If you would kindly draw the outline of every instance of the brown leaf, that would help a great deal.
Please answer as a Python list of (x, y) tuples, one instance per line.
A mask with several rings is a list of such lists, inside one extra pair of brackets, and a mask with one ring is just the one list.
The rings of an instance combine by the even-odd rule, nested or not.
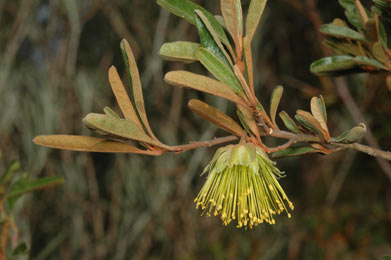
[(192, 111), (204, 119), (229, 132), (237, 136), (241, 136), (243, 132), (243, 129), (230, 117), (224, 113), (217, 109), (199, 100), (193, 99), (189, 101), (188, 106)]
[(323, 135), (324, 138), (328, 143), (330, 139), (330, 136), (326, 121), (324, 117), (320, 107), (319, 106), (318, 98), (317, 97), (313, 97), (311, 100), (311, 111), (314, 117), (320, 125), (321, 129), (320, 129)]
[(126, 119), (131, 121), (135, 123), (141, 128), (142, 128), (142, 126), (132, 105), (127, 92), (125, 88), (115, 67), (111, 66), (109, 70), (108, 75), (109, 81), (113, 92), (116, 98), (118, 104), (125, 118)]
[(162, 154), (162, 151), (150, 151), (142, 150), (136, 147), (129, 144), (110, 140), (105, 139), (86, 136), (62, 135), (42, 135), (34, 138), (33, 141), (36, 144), (43, 146), (59, 149), (76, 151), (93, 152), (120, 153), (131, 153), (153, 155), (158, 155)]
[(170, 147), (163, 144), (147, 135), (138, 125), (131, 121), (117, 118), (109, 116), (102, 114), (90, 113), (83, 119), (83, 123), (84, 123), (90, 128), (97, 129), (109, 134), (123, 138), (150, 144), (153, 145), (170, 150)]
[(241, 49), (242, 29), (243, 26), (242, 21), (242, 12), (241, 5), (239, 0), (221, 0), (221, 8), (222, 14), (224, 18), (227, 29), (235, 43), (237, 49)]
[(233, 102), (237, 104), (242, 104), (240, 105), (246, 106), (246, 105), (241, 98), (226, 85), (221, 82), (205, 76), (185, 71), (171, 71), (166, 74), (164, 79), (167, 83), (175, 86), (182, 87), (190, 88), (224, 98)]
[(153, 133), (148, 122), (148, 121), (145, 109), (141, 83), (137, 65), (132, 51), (128, 42), (125, 39), (121, 41), (125, 48), (129, 63), (129, 67), (132, 80), (133, 90), (133, 94), (136, 108), (148, 132), (148, 134), (156, 140), (158, 140)]

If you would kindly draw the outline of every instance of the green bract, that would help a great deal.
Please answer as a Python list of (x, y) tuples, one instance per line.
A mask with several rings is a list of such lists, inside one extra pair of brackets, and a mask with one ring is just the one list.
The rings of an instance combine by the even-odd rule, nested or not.
[(238, 227), (253, 227), (264, 222), (271, 224), (275, 223), (273, 215), (279, 214), (285, 211), (290, 218), (286, 203), (293, 211), (294, 207), (277, 180), (285, 175), (280, 171), (261, 148), (255, 146), (251, 143), (244, 143), (246, 144), (230, 145), (218, 149), (212, 160), (204, 170), (202, 174), (208, 172), (207, 180), (195, 200), (197, 208), (201, 206), (203, 213), (207, 213), (210, 217), (212, 213), (216, 216), (220, 215), (224, 225), (228, 225), (233, 220), (237, 219)]

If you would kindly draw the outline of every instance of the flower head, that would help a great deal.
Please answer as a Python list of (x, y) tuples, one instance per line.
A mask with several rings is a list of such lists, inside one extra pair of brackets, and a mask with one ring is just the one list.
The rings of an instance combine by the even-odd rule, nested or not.
[(294, 206), (288, 198), (277, 180), (285, 175), (275, 167), (276, 163), (270, 160), (265, 152), (260, 148), (251, 143), (244, 144), (230, 145), (218, 149), (212, 160), (203, 171), (202, 175), (208, 172), (207, 180), (198, 195), (195, 199), (196, 207), (201, 209), (209, 216), (213, 215), (217, 216), (220, 215), (224, 225), (228, 225), (232, 220), (237, 220), (238, 224), (237, 227), (252, 227), (264, 222), (271, 224), (275, 223), (273, 216), (285, 212), (290, 217), (287, 206), (293, 210)]

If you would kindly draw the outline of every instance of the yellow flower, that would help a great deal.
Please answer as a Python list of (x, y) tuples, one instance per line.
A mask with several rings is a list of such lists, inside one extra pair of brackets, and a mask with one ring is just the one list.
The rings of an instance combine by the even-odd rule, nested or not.
[(291, 217), (287, 207), (293, 210), (294, 206), (288, 198), (277, 180), (285, 175), (275, 167), (276, 163), (270, 160), (265, 152), (260, 148), (251, 143), (229, 145), (218, 149), (212, 160), (204, 170), (202, 175), (208, 172), (207, 179), (199, 194), (194, 200), (197, 208), (201, 207), (203, 214), (219, 216), (222, 220), (224, 225), (228, 225), (232, 220), (237, 220), (237, 227), (252, 227), (264, 222), (271, 224), (275, 224), (274, 215), (286, 212), (289, 218)]

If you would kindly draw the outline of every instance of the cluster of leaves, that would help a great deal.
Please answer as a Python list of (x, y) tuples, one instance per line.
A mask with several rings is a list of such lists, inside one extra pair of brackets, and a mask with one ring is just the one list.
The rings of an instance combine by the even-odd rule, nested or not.
[(370, 11), (364, 7), (359, 0), (340, 0), (339, 2), (345, 10), (345, 14), (349, 23), (355, 27), (355, 29), (350, 28), (346, 21), (336, 18), (332, 23), (322, 25), (320, 31), (329, 37), (323, 43), (328, 47), (337, 53), (337, 56), (326, 57), (314, 62), (311, 66), (311, 71), (316, 74), (322, 76), (332, 76), (363, 72), (376, 73), (382, 72), (387, 73), (387, 84), (391, 90), (391, 76), (389, 75), (391, 70), (391, 36), (388, 32), (391, 24), (390, 23), (389, 15), (391, 10), (391, 2), (383, 0), (374, 0), (375, 4)]
[[(276, 122), (277, 109), (283, 92), (283, 87), (277, 87), (271, 98), (270, 114), (266, 111), (255, 95), (253, 80), (253, 73), (251, 43), (266, 4), (267, 0), (253, 0), (250, 4), (246, 21), (244, 22), (241, 2), (237, 0), (221, 0), (221, 8), (222, 16), (215, 16), (200, 6), (189, 0), (157, 0), (158, 4), (169, 11), (195, 25), (199, 33), (200, 43), (181, 41), (162, 44), (159, 54), (164, 59), (189, 63), (200, 62), (216, 79), (186, 71), (170, 71), (165, 76), (165, 81), (171, 85), (193, 89), (224, 98), (235, 103), (240, 124), (226, 114), (199, 100), (190, 100), (188, 106), (197, 115), (238, 137), (244, 136), (248, 140), (260, 146), (269, 153), (275, 152), (274, 157), (292, 156), (316, 152), (326, 154), (334, 152), (321, 144), (342, 143), (353, 143), (359, 141), (365, 131), (365, 126), (356, 127), (337, 138), (331, 138), (327, 125), (327, 116), (323, 98), (314, 97), (311, 102), (312, 114), (298, 109), (295, 116), (297, 124), (283, 111), (280, 116), (285, 125), (291, 132), (281, 132)], [(180, 152), (199, 147), (194, 142), (192, 146), (168, 146), (158, 140), (152, 131), (147, 120), (138, 70), (133, 53), (127, 41), (123, 40), (121, 45), (130, 87), (130, 99), (115, 67), (109, 69), (109, 80), (118, 104), (124, 116), (123, 120), (111, 109), (106, 107), (103, 114), (90, 113), (82, 120), (88, 128), (104, 138), (62, 135), (39, 136), (34, 139), (35, 143), (55, 148), (97, 152), (120, 152), (159, 155), (165, 152)], [(278, 148), (269, 148), (262, 143), (261, 137), (267, 135), (291, 140), (283, 146)], [(294, 143), (303, 141), (310, 143), (301, 146), (289, 147)], [(130, 141), (136, 142), (142, 147), (136, 147)], [(305, 135), (301, 140), (296, 135)]]
[[(0, 244), (0, 257), (3, 259), (16, 259), (20, 256), (27, 254), (29, 250), (28, 246), (23, 242), (16, 246), (11, 250), (7, 250), (8, 241), (11, 237), (11, 229), (17, 230), (14, 221), (14, 210), (16, 202), (25, 194), (31, 192), (55, 186), (63, 183), (64, 179), (58, 176), (54, 176), (31, 180), (30, 175), (26, 173), (20, 173), (20, 163), (17, 161), (12, 161), (0, 179), (0, 227), (1, 231)], [(5, 254), (8, 256), (5, 258)]]

